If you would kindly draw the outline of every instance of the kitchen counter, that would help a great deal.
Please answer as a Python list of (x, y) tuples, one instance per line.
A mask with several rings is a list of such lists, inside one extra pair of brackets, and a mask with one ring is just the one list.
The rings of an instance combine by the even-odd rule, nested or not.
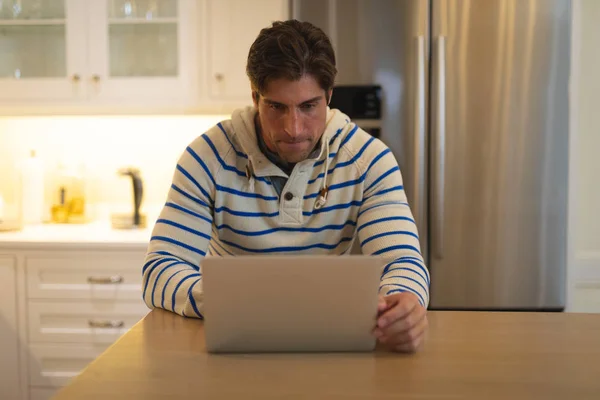
[(0, 249), (57, 249), (67, 247), (71, 249), (75, 247), (88, 249), (99, 248), (105, 249), (109, 248), (146, 248), (150, 239), (153, 223), (143, 229), (113, 229), (109, 222), (92, 222), (94, 223), (72, 225), (66, 224), (50, 224), (30, 225), (19, 231), (0, 232)]
[(238, 354), (217, 355), (206, 354), (202, 321), (184, 318), (162, 310), (153, 310), (57, 395), (54, 400), (79, 399), (312, 399), (527, 399), (600, 399), (600, 316), (591, 314), (470, 312), (429, 312), (430, 327), (424, 348), (415, 355), (398, 354), (386, 352), (333, 354)]

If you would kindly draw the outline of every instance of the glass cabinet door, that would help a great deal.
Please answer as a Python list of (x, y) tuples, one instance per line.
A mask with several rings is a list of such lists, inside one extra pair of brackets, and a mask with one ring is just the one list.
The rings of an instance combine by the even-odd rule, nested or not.
[(77, 71), (85, 61), (84, 48), (81, 41), (85, 34), (81, 29), (81, 20), (85, 18), (85, 14), (75, 0), (0, 0), (0, 88), (0, 100), (10, 99), (17, 100), (51, 98), (73, 98), (82, 95), (80, 85), (82, 71)]
[(194, 40), (191, 20), (194, 16), (196, 0), (96, 0), (89, 5), (95, 9), (90, 13), (92, 18), (90, 47), (94, 49), (91, 55), (92, 76), (96, 84), (94, 94), (98, 99), (114, 104), (119, 101), (142, 104), (146, 102), (158, 100), (165, 103), (170, 96), (175, 101), (181, 101), (190, 87), (190, 74), (189, 67), (193, 60), (189, 60), (189, 43)]

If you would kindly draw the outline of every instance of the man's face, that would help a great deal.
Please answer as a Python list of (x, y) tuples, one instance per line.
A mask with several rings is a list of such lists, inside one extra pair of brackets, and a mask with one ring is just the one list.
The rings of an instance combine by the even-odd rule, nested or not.
[(291, 81), (284, 78), (269, 81), (263, 95), (254, 95), (254, 103), (258, 110), (258, 116), (263, 138), (268, 148), (282, 159), (290, 163), (296, 163), (306, 159), (318, 142), (325, 129), (327, 114), (327, 106), (326, 93), (311, 75), (304, 75), (300, 80)]

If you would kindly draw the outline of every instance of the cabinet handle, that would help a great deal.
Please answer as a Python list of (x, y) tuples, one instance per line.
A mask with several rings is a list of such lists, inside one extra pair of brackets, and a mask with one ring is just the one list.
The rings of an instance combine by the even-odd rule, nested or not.
[(96, 83), (98, 83), (101, 79), (100, 75), (96, 74), (95, 73), (92, 77), (92, 80)]
[(88, 325), (92, 328), (122, 328), (124, 325), (124, 321), (112, 321), (108, 320), (104, 321), (89, 320)]
[(116, 276), (104, 277), (95, 277), (89, 276), (87, 279), (88, 283), (93, 284), (119, 284), (123, 282), (124, 278), (123, 277), (119, 275), (114, 275)]
[(76, 83), (78, 83), (79, 82), (81, 78), (79, 74), (74, 74), (72, 77), (72, 81)]
[(220, 73), (216, 73), (218, 74), (215, 74), (215, 79), (218, 81), (222, 81), (224, 79), (224, 75)]

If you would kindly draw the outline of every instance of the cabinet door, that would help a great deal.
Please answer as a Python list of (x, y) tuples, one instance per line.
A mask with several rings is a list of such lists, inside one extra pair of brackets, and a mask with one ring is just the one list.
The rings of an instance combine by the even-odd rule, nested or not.
[(113, 108), (119, 106), (136, 107), (142, 109), (152, 105), (152, 110), (187, 107), (194, 104), (194, 99), (197, 94), (195, 82), (195, 58), (196, 28), (194, 23), (196, 15), (196, 0), (95, 0), (87, 3), (89, 10), (90, 79), (92, 83), (90, 97), (93, 106), (109, 106)]
[(70, 381), (81, 373), (85, 368), (88, 365), (101, 355), (110, 345), (86, 345), (36, 344), (30, 344), (29, 349), (29, 386), (37, 388), (59, 388), (67, 385)]
[(288, 13), (288, 2), (283, 0), (257, 0), (249, 1), (227, 0), (207, 0), (207, 35), (208, 41), (209, 73), (207, 74), (209, 95), (212, 99), (241, 106), (252, 103), (250, 85), (245, 69), (249, 50), (261, 29), (270, 26), (273, 21), (287, 19)]
[(0, 399), (18, 399), (20, 391), (19, 374), (18, 340), (17, 327), (16, 282), (15, 260), (11, 257), (0, 256)]
[(28, 329), (30, 343), (76, 343), (97, 345), (98, 344), (111, 344), (118, 339), (150, 311), (141, 300), (137, 302), (94, 301), (66, 302), (29, 301), (28, 318), (29, 322)]
[(0, 1), (0, 104), (11, 106), (31, 105), (40, 100), (78, 100), (86, 97), (86, 88), (82, 80), (86, 65), (86, 12), (83, 1), (75, 0), (24, 0), (20, 1)]

